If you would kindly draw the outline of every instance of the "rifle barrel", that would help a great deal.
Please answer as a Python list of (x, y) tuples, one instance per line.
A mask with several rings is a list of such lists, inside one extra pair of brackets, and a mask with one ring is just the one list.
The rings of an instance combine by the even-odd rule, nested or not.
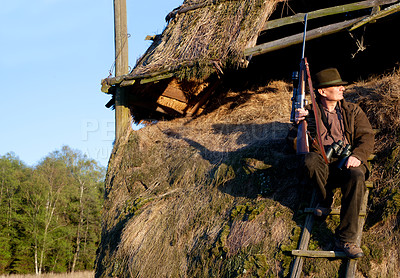
[(305, 21), (304, 25), (305, 23), (303, 38), (302, 54), (302, 59), (304, 59), (305, 55), (305, 49), (306, 35), (307, 25), (307, 21), (308, 13), (306, 13), (304, 17), (304, 23)]

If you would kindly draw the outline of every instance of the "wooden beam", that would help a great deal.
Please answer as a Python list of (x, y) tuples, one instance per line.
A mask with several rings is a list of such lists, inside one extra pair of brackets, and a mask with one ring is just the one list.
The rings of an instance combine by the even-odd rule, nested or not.
[(133, 106), (136, 106), (144, 108), (148, 110), (153, 111), (159, 112), (168, 115), (179, 116), (183, 116), (183, 112), (170, 107), (164, 105), (159, 103), (142, 101), (138, 101), (134, 103), (133, 102)]
[(175, 99), (182, 102), (187, 103), (188, 103), (188, 99), (187, 98), (182, 90), (174, 86), (170, 83), (162, 94), (162, 96), (169, 97), (167, 98)]
[(121, 82), (119, 86), (121, 87), (125, 87), (134, 85), (136, 82), (136, 81), (134, 78), (133, 80), (129, 80)]
[(388, 7), (381, 11), (379, 11), (367, 17), (353, 25), (349, 30), (350, 31), (352, 31), (370, 22), (389, 15), (394, 13), (400, 11), (400, 3), (393, 5)]
[(125, 75), (129, 73), (128, 48), (127, 18), (126, 0), (114, 0), (114, 21), (115, 43), (115, 60), (116, 64), (115, 71), (115, 76), (117, 77)]
[(346, 254), (344, 252), (340, 251), (321, 251), (301, 250), (292, 250), (292, 255), (302, 257), (322, 258), (346, 258)]
[(140, 84), (144, 84), (158, 81), (165, 79), (171, 78), (175, 75), (172, 73), (168, 73), (164, 74), (161, 74), (153, 77), (142, 79), (140, 80)]
[[(178, 65), (172, 67), (172, 66), (159, 71), (135, 75), (127, 74), (121, 76), (117, 76), (103, 79), (102, 82), (103, 87), (105, 92), (108, 88), (112, 86), (121, 84), (121, 82), (127, 81), (138, 80), (136, 81), (147, 79), (151, 79), (160, 75), (164, 75), (162, 79), (169, 78), (171, 77), (170, 73), (176, 75), (173, 73), (183, 67), (191, 67), (197, 63), (197, 61), (190, 61), (188, 62), (184, 62)], [(210, 62), (209, 65), (213, 65), (213, 62)]]
[[(398, 0), (368, 0), (365, 1), (327, 8), (314, 11), (308, 13), (308, 20), (322, 17), (337, 14), (342, 13), (374, 7), (381, 5), (390, 4), (395, 2)], [(287, 25), (304, 21), (305, 13), (298, 13), (298, 14), (291, 16), (273, 20), (265, 22), (263, 29), (260, 31), (265, 31), (271, 29)]]
[[(345, 277), (352, 278), (354, 278), (357, 270), (357, 260), (349, 260), (347, 264), (346, 274)], [(357, 246), (361, 246), (361, 244), (363, 229), (365, 222), (365, 217), (359, 216), (358, 219), (358, 226), (357, 237), (355, 243)], [(364, 196), (361, 207), (362, 210), (366, 210), (368, 202), (369, 190), (367, 189), (364, 195)]]
[(190, 116), (193, 116), (199, 113), (200, 110), (203, 111), (201, 108), (209, 98), (214, 92), (217, 87), (221, 84), (221, 80), (219, 78), (213, 85), (207, 88), (206, 87), (206, 91), (199, 101), (195, 105), (195, 106), (190, 109), (187, 114)]
[[(114, 20), (115, 42), (115, 76), (121, 76), (125, 75), (129, 73), (128, 54), (128, 42), (127, 23), (127, 19), (126, 0), (114, 0)], [(131, 126), (131, 117), (130, 110), (126, 104), (125, 90), (119, 86), (116, 91), (115, 104), (115, 137), (117, 141)]]
[[(266, 43), (258, 45), (254, 47), (246, 49), (244, 52), (245, 56), (255, 56), (264, 54), (269, 52), (288, 47), (292, 45), (298, 44), (303, 41), (303, 33), (298, 34), (294, 35), (288, 37)], [(306, 39), (309, 40), (328, 35), (338, 32), (346, 28), (363, 19), (363, 17), (358, 18), (329, 25), (308, 31)]]
[(157, 100), (156, 103), (157, 106), (160, 107), (165, 110), (167, 114), (173, 115), (177, 115), (177, 114), (181, 115), (185, 114), (187, 109), (188, 109), (188, 104), (184, 102), (183, 102), (167, 97), (161, 95)]
[[(303, 228), (302, 234), (299, 243), (299, 247), (298, 245), (299, 250), (306, 251), (308, 248), (309, 241), (311, 236), (311, 232), (314, 220), (314, 219), (313, 215), (307, 215), (305, 221)], [(291, 271), (290, 278), (300, 278), (302, 273), (302, 269), (304, 261), (304, 258), (301, 256), (296, 256), (293, 263)], [(317, 197), (316, 189), (314, 189), (312, 193), (310, 204), (311, 207), (316, 207)]]

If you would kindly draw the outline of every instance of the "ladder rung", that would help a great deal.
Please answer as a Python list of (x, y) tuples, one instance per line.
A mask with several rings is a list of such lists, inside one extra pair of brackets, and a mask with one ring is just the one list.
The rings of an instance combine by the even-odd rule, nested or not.
[(342, 258), (346, 257), (345, 253), (341, 251), (320, 251), (302, 250), (292, 250), (292, 255), (297, 256), (304, 257), (323, 258)]
[[(332, 209), (330, 213), (330, 215), (340, 215), (340, 209), (335, 208), (337, 209)], [(304, 211), (306, 213), (314, 213), (315, 208), (305, 208)], [(366, 216), (366, 211), (362, 210), (361, 211), (359, 215), (360, 216)]]

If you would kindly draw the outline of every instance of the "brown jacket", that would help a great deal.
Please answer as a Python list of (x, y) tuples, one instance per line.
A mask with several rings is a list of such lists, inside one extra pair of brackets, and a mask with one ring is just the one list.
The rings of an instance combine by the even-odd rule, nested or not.
[[(352, 155), (358, 158), (362, 163), (368, 167), (368, 163), (366, 163), (369, 156), (373, 151), (374, 147), (374, 133), (372, 128), (366, 115), (358, 105), (342, 100), (340, 103), (344, 120), (345, 135), (352, 148)], [(304, 107), (310, 112), (306, 119), (308, 124), (308, 130), (313, 138), (315, 138), (316, 133), (314, 113), (311, 105)], [(310, 149), (312, 151), (319, 152), (319, 149), (317, 145), (313, 144)], [(319, 118), (320, 125), (322, 125), (322, 120)], [(321, 111), (319, 109), (319, 116), (321, 115)]]

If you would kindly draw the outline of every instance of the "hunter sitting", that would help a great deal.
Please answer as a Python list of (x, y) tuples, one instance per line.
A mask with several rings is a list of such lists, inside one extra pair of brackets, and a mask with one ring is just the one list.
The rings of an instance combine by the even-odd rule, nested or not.
[[(374, 148), (374, 134), (366, 115), (358, 105), (345, 101), (343, 95), (347, 82), (343, 81), (337, 69), (329, 68), (317, 73), (314, 79), (316, 81), (315, 88), (318, 93), (316, 95), (319, 114), (321, 143), (330, 159), (328, 165), (321, 154), (320, 148), (313, 143), (310, 147), (310, 152), (304, 155), (304, 167), (307, 176), (318, 189), (319, 203), (313, 213), (318, 216), (323, 216), (329, 214), (333, 200), (333, 191), (334, 185), (340, 185), (342, 194), (340, 217), (340, 223), (336, 230), (335, 247), (340, 250), (345, 252), (349, 258), (359, 258), (364, 255), (361, 248), (355, 244), (358, 230), (358, 219), (364, 194), (366, 189), (365, 181), (369, 174), (367, 160)], [(309, 130), (314, 139), (316, 135), (314, 114), (311, 104), (305, 107), (297, 109), (295, 115), (295, 122), (298, 123), (303, 120), (307, 121)]]

